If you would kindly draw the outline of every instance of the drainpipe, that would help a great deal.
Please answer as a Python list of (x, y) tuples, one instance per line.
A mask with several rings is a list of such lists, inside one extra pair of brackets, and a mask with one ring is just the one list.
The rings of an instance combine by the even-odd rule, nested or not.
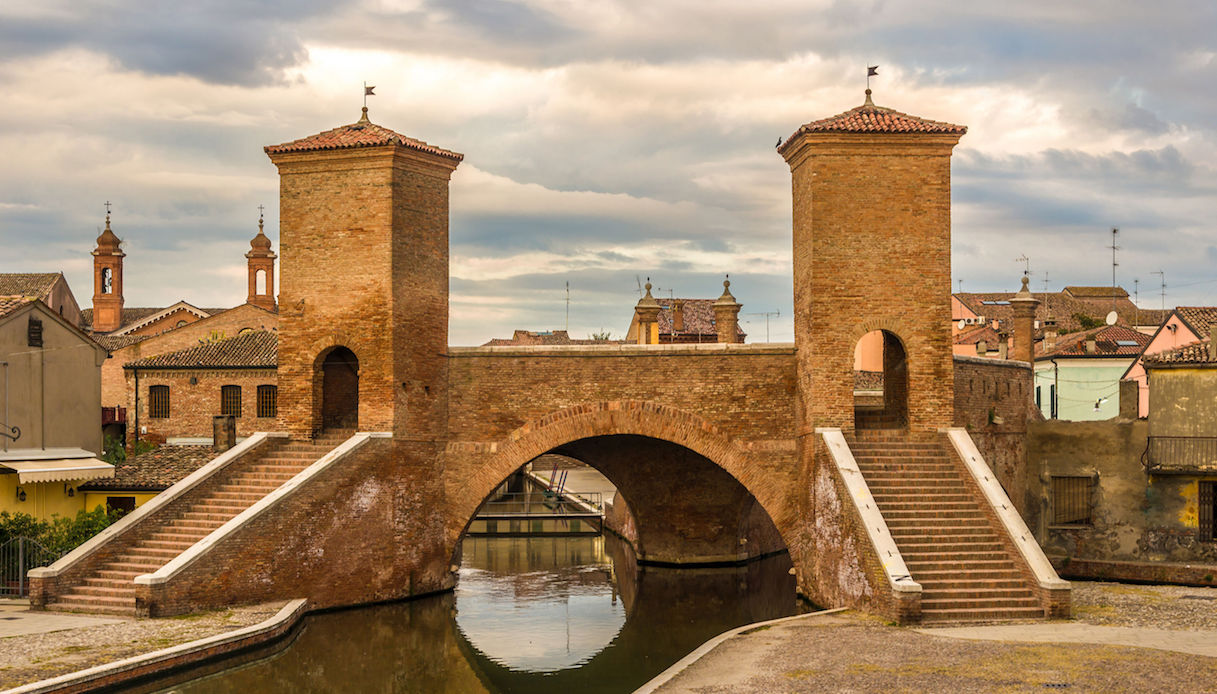
[(134, 440), (132, 450), (135, 450), (135, 444), (138, 444), (139, 440), (139, 385), (138, 368), (133, 368), (135, 397), (134, 404)]
[(1059, 414), (1059, 365), (1056, 359), (1052, 359), (1054, 374), (1054, 382), (1051, 406), (1051, 419), (1059, 419)]
[[(4, 366), (4, 379), (5, 383), (4, 396), (4, 414), (3, 427), (7, 428), (9, 425), (9, 364), (6, 360), (5, 362), (0, 362), (0, 366)], [(3, 440), (3, 451), (8, 452), (8, 436), (0, 436)]]
[(45, 349), (40, 349), (39, 353), (40, 359), (40, 389), (39, 393), (40, 405), (40, 424), (41, 428), (40, 437), (42, 451), (46, 449), (47, 430), (46, 425), (46, 413), (45, 402), (46, 398), (45, 385)]

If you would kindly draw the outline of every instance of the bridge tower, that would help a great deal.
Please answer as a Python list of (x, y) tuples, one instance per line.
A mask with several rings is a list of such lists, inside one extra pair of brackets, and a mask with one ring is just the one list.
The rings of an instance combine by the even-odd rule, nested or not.
[(794, 310), (800, 436), (810, 435), (816, 426), (855, 429), (855, 346), (870, 332), (883, 331), (881, 360), (885, 371), (883, 408), (890, 413), (889, 426), (925, 432), (952, 425), (954, 416), (953, 358), (950, 325), (950, 157), (966, 127), (919, 118), (874, 105), (868, 88), (863, 106), (803, 125), (777, 148), (792, 170)]
[(437, 442), (446, 430), (449, 179), (464, 155), (432, 146), (370, 122), (366, 106), (357, 122), (294, 141), (264, 148), (280, 174), (280, 245), (279, 410), (281, 423), (294, 438), (310, 437), (327, 428), (393, 432), (396, 440)]

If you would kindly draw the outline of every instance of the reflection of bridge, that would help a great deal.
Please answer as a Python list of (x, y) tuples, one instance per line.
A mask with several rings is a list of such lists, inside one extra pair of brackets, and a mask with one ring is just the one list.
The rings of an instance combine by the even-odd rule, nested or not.
[[(366, 120), (266, 150), (281, 173), (280, 421), (286, 437), (255, 437), (49, 569), (31, 573), (35, 605), (90, 605), (154, 615), (249, 601), (306, 596), (319, 608), (426, 594), (452, 587), (454, 559), (476, 510), (509, 475), (546, 452), (567, 455), (594, 467), (614, 482), (632, 513), (626, 531), (643, 563), (689, 565), (739, 562), (788, 549), (802, 593), (824, 606), (849, 605), (907, 622), (925, 617), (986, 619), (1067, 613), (1068, 595), (984, 461), (1003, 474), (1024, 474), (1022, 440), (993, 430), (996, 420), (1024, 421), (1030, 405), (1030, 373), (1024, 364), (953, 362), (950, 324), (950, 156), (964, 129), (865, 104), (839, 116), (802, 125), (778, 150), (793, 172), (793, 345), (654, 345), (643, 328), (637, 345), (450, 349), (448, 345), (448, 180), (463, 156), (394, 133)], [(883, 334), (883, 407), (855, 415), (854, 346), (876, 330)], [(355, 421), (361, 431), (318, 459), (309, 441), (327, 421)], [(726, 341), (739, 305), (726, 287), (714, 310)], [(658, 304), (648, 295), (635, 308), (641, 327), (651, 326)], [(889, 493), (873, 496), (867, 478), (882, 480)], [(963, 429), (941, 434), (943, 428), (972, 426), (983, 452)], [(334, 354), (342, 354), (343, 379), (333, 373)], [(933, 491), (942, 479), (953, 483), (950, 495)], [(861, 467), (851, 450), (860, 445), (868, 455)], [(935, 459), (921, 462), (917, 450), (929, 446)]]

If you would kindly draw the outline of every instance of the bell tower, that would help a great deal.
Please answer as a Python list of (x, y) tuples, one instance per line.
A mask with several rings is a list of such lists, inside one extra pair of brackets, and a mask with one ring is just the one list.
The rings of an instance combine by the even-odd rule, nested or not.
[(248, 266), (248, 292), (247, 303), (272, 311), (275, 309), (275, 276), (274, 272), (276, 255), (271, 249), (271, 241), (263, 232), (264, 219), (260, 212), (257, 235), (251, 240), (251, 250), (245, 254)]
[(105, 228), (96, 240), (96, 248), (92, 251), (94, 270), (94, 284), (92, 330), (101, 333), (116, 331), (122, 326), (123, 294), (123, 259), (126, 255), (121, 248), (121, 242), (111, 229), (110, 210), (110, 203), (106, 202)]
[(966, 132), (966, 127), (927, 120), (875, 105), (867, 88), (864, 104), (835, 116), (805, 124), (777, 148), (792, 171), (793, 215), (793, 266), (796, 355), (799, 397), (799, 435), (810, 435), (816, 426), (855, 429), (854, 380), (855, 347), (866, 334), (881, 330), (884, 336), (885, 391), (906, 400), (899, 414), (884, 425), (929, 432), (954, 423), (953, 354), (950, 326), (951, 198), (950, 170), (952, 150)]
[(449, 179), (464, 155), (433, 146), (369, 121), (366, 106), (358, 122), (264, 149), (280, 174), (279, 410), (281, 423), (294, 437), (309, 437), (329, 428), (392, 432), (395, 439), (425, 447), (442, 439), (447, 427), (447, 356), (449, 256), (448, 233)]

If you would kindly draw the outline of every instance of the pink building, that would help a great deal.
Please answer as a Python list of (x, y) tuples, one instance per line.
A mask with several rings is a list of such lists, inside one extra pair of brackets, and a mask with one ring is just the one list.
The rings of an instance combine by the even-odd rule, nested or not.
[(1148, 417), (1149, 405), (1149, 383), (1143, 363), (1145, 357), (1198, 342), (1210, 336), (1214, 322), (1217, 322), (1217, 307), (1181, 307), (1174, 308), (1153, 334), (1151, 340), (1140, 355), (1123, 375), (1122, 380), (1135, 380), (1138, 385), (1138, 417)]

